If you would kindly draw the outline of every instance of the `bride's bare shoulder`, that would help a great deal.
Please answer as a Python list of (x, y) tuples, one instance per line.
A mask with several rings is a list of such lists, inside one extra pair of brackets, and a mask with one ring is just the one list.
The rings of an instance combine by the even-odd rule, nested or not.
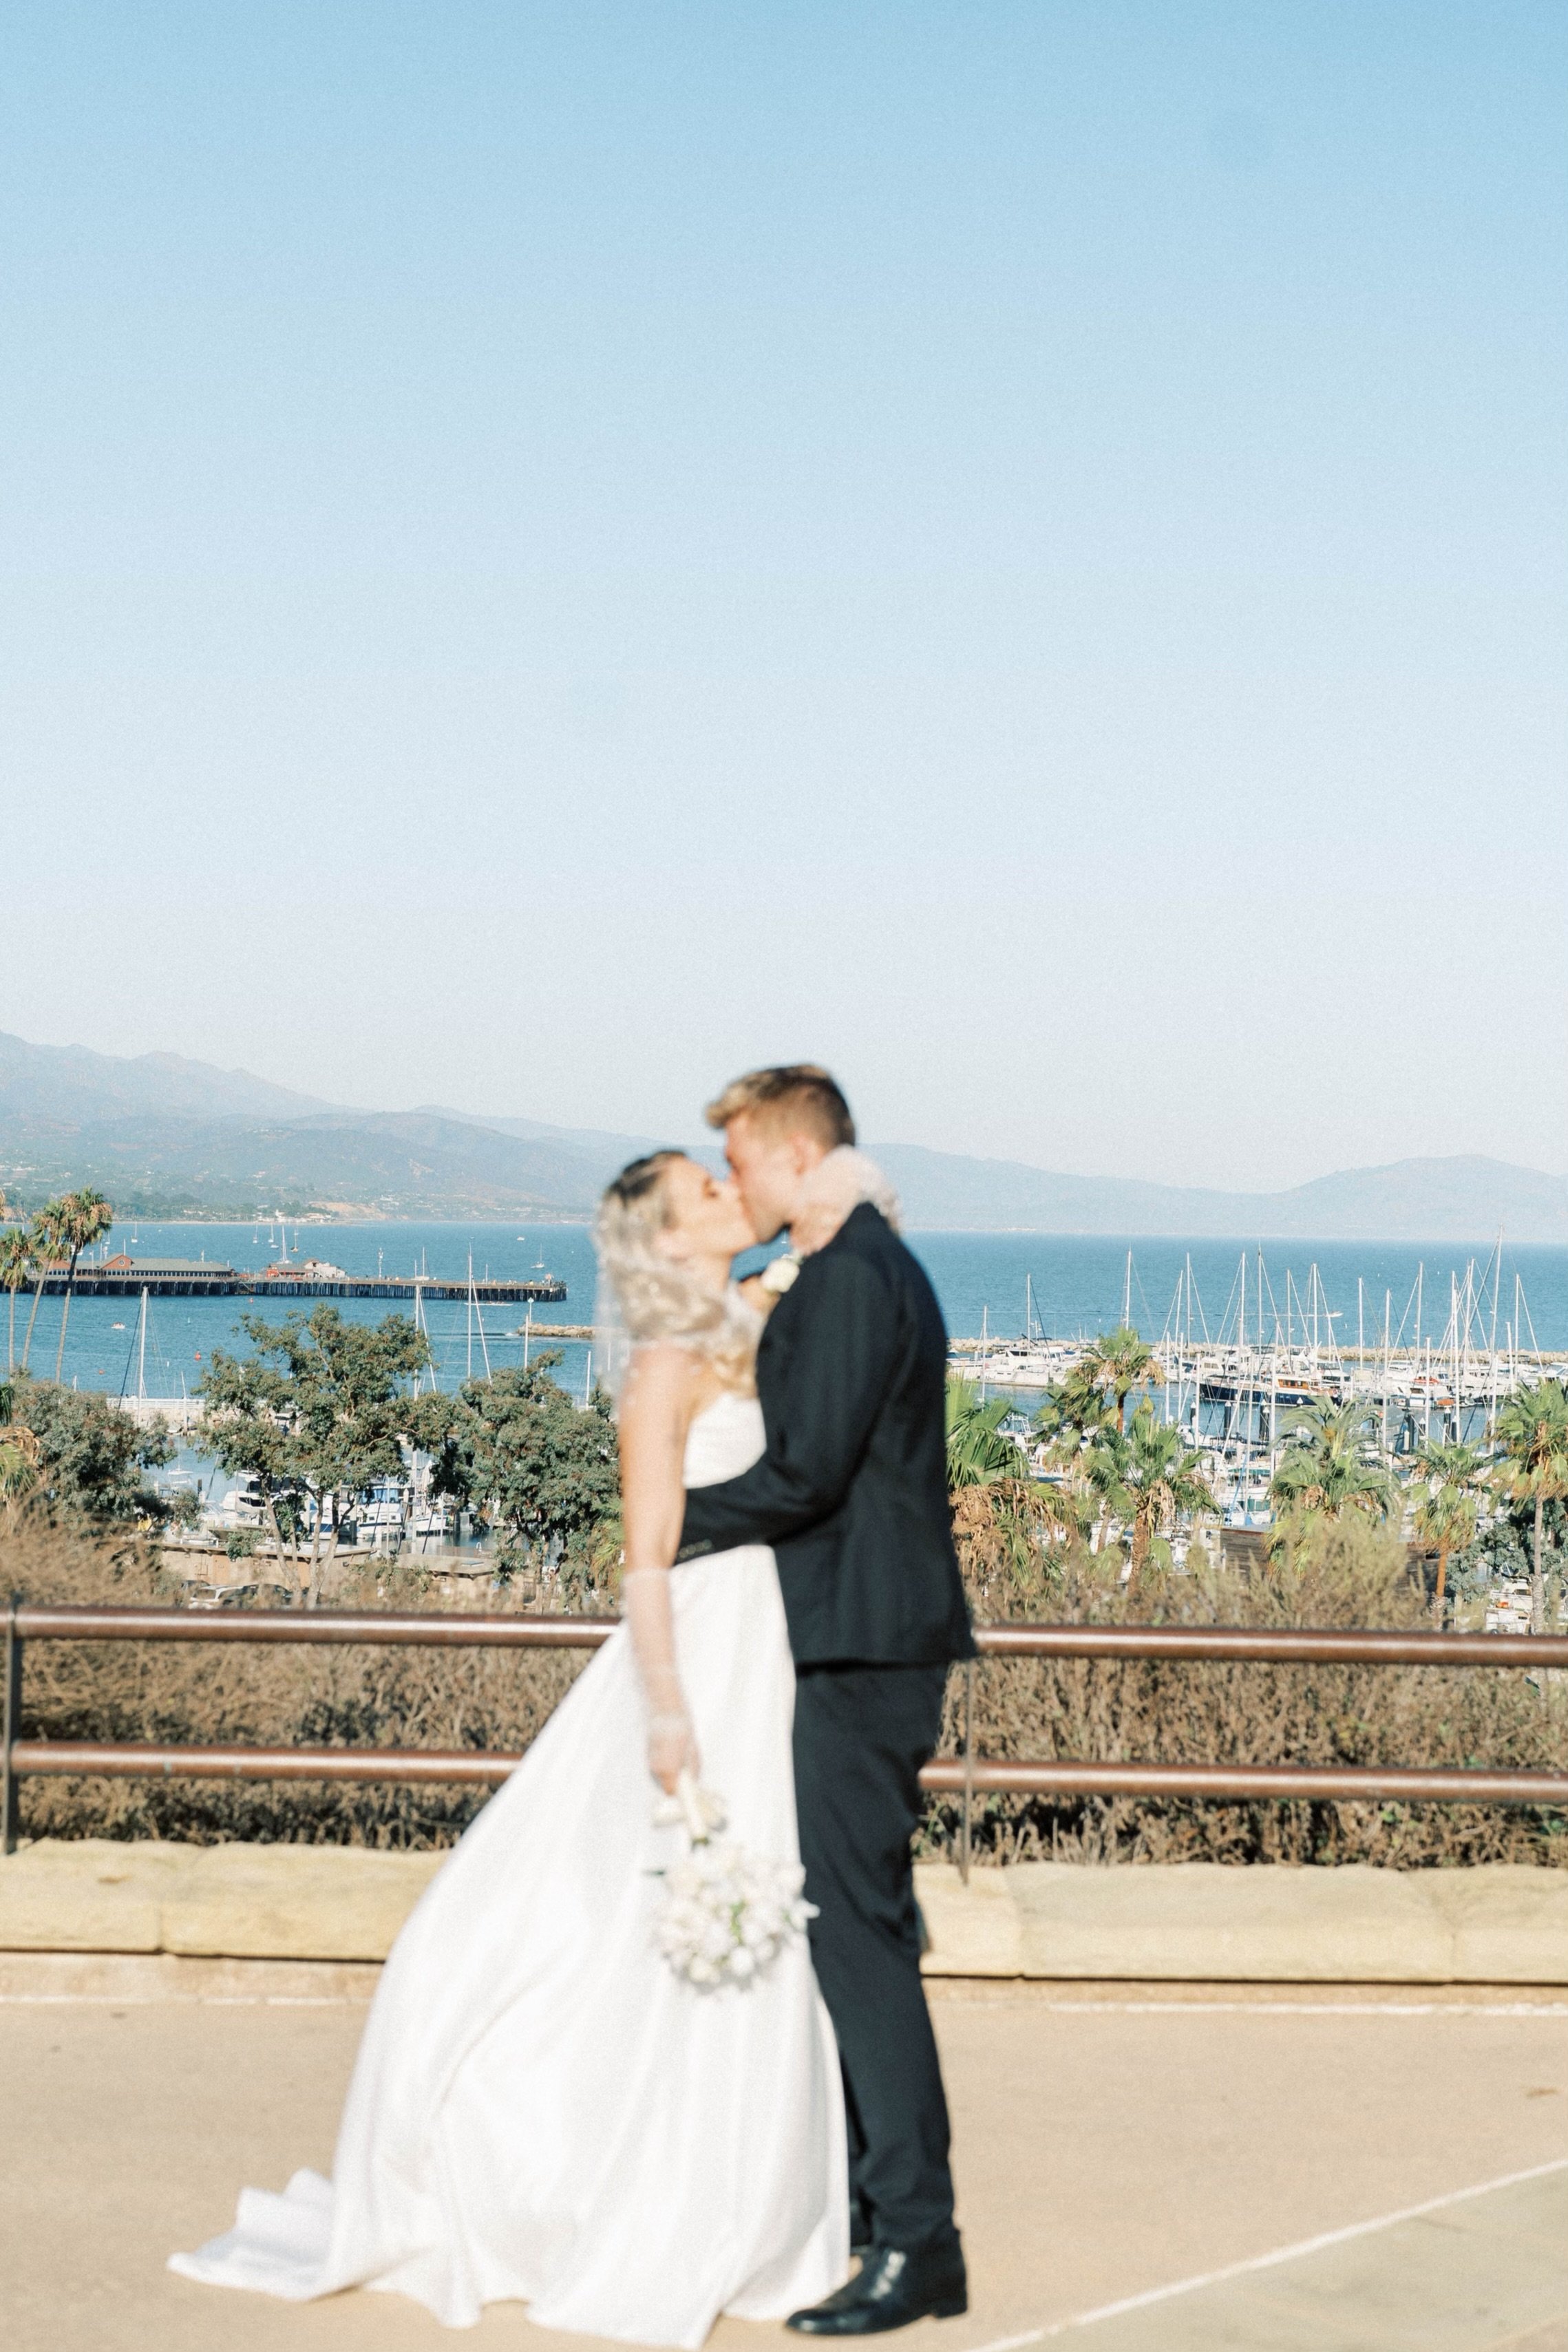
[(620, 1418), (623, 1425), (630, 1420), (689, 1422), (698, 1406), (704, 1385), (705, 1364), (692, 1349), (668, 1340), (638, 1344), (632, 1354), (620, 1397)]

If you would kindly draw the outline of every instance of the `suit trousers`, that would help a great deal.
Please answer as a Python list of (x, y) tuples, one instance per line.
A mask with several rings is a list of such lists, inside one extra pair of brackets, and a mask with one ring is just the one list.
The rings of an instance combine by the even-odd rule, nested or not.
[(932, 2031), (919, 1969), (920, 1939), (910, 1843), (921, 1810), (917, 1773), (937, 1745), (946, 1666), (798, 1666), (794, 1751), (805, 1894), (819, 1911), (809, 1926), (814, 1969), (837, 2038), (846, 2093), (854, 2235), (907, 2251), (944, 2237), (953, 2227), (948, 2114)]

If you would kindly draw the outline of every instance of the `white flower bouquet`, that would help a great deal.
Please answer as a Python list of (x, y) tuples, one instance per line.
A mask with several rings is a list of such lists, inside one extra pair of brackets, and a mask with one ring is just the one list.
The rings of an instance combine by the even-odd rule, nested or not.
[(731, 1842), (715, 1842), (712, 1832), (724, 1825), (723, 1804), (683, 1774), (676, 1799), (665, 1800), (656, 1811), (656, 1822), (684, 1822), (690, 1842), (688, 1857), (665, 1872), (666, 1898), (654, 1931), (657, 1947), (679, 1976), (702, 1990), (750, 1983), (774, 1958), (791, 1936), (802, 1933), (816, 1908), (802, 1898), (802, 1867), (755, 1855)]

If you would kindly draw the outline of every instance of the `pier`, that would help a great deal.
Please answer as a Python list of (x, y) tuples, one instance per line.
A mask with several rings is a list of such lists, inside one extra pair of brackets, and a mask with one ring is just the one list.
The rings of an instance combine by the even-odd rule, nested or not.
[[(353, 1299), (393, 1303), (400, 1300), (471, 1302), (479, 1306), (564, 1301), (567, 1286), (552, 1274), (517, 1280), (477, 1276), (443, 1279), (422, 1275), (363, 1276), (313, 1260), (295, 1269), (280, 1264), (252, 1272), (216, 1262), (168, 1259), (132, 1259), (121, 1257), (79, 1264), (74, 1280), (75, 1296), (136, 1299), (144, 1289), (152, 1299), (199, 1297), (287, 1299)], [(40, 1286), (46, 1296), (59, 1296), (68, 1289), (68, 1269), (59, 1265), (46, 1271)]]

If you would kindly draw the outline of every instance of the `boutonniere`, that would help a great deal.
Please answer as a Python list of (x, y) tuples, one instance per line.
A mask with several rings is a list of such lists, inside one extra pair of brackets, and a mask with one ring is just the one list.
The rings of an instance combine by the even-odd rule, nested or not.
[(762, 1288), (774, 1297), (781, 1297), (792, 1287), (799, 1274), (802, 1261), (800, 1252), (791, 1249), (773, 1259), (763, 1269), (759, 1278)]

